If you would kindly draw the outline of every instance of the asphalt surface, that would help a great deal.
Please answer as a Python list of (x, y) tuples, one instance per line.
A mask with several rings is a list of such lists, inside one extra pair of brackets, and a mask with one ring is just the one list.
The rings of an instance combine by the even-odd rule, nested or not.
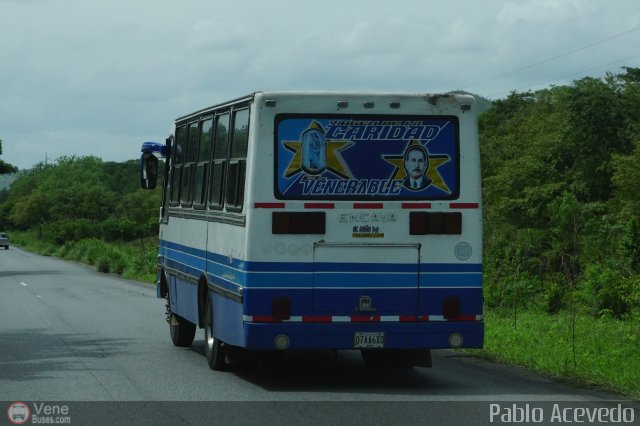
[[(154, 286), (96, 272), (92, 267), (32, 254), (13, 247), (0, 251), (0, 399), (10, 410), (12, 402), (21, 401), (31, 405), (32, 416), (39, 401), (67, 404), (72, 410), (71, 423), (137, 424), (152, 419), (154, 424), (277, 424), (289, 422), (309, 424), (400, 424), (420, 422), (428, 424), (500, 424), (528, 413), (532, 423), (542, 410), (544, 424), (552, 419), (556, 403), (568, 408), (567, 417), (586, 406), (598, 411), (632, 408), (636, 425), (640, 422), (640, 405), (619, 395), (561, 384), (525, 369), (487, 362), (446, 350), (434, 351), (433, 368), (375, 372), (365, 369), (358, 352), (349, 351), (329, 352), (275, 353), (255, 356), (226, 372), (215, 372), (209, 369), (204, 358), (203, 331), (199, 330), (192, 348), (176, 348), (171, 343), (162, 300), (156, 299)], [(0, 425), (6, 424), (6, 419), (0, 404)]]

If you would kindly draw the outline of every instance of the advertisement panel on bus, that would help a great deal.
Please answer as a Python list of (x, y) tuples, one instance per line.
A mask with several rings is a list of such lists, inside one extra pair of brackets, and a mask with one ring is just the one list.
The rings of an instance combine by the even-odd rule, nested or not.
[(281, 199), (346, 199), (409, 200), (413, 199), (442, 200), (457, 198), (460, 190), (459, 171), (459, 133), (457, 116), (360, 116), (320, 115), (281, 115), (276, 118), (276, 196)]

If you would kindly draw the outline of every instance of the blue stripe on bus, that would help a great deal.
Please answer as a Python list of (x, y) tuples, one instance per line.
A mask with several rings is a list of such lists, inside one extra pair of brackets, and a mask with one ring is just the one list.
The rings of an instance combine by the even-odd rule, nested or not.
[[(410, 287), (416, 285), (417, 265), (413, 263), (393, 264), (340, 263), (336, 262), (315, 263), (311, 262), (253, 262), (241, 260), (161, 240), (159, 253), (167, 259), (167, 266), (196, 278), (206, 269), (210, 280), (234, 292), (239, 287), (270, 287), (279, 288), (316, 286), (321, 287), (337, 286), (342, 287), (389, 287), (389, 282), (398, 287)], [(427, 263), (419, 265), (420, 279), (420, 287), (482, 287), (482, 264), (463, 264)]]
[(183, 262), (177, 261), (175, 259), (167, 257), (166, 266), (173, 269), (181, 272), (189, 276), (199, 278), (200, 272), (204, 269), (200, 268), (193, 267)]
[[(324, 273), (322, 274), (266, 274), (252, 275), (246, 282), (246, 287), (267, 288), (311, 287), (320, 288), (342, 288), (346, 287), (361, 288), (392, 288), (396, 287), (411, 288), (416, 288), (418, 284), (416, 274), (409, 275), (405, 274), (355, 274), (333, 273)], [(482, 274), (476, 273), (474, 274), (426, 274), (420, 276), (419, 287), (482, 287)]]

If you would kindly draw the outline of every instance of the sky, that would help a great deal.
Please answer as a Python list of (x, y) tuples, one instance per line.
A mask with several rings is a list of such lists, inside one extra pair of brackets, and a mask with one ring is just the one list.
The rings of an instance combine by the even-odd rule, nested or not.
[(634, 0), (264, 0), (0, 0), (0, 135), (3, 151), (0, 159), (25, 170), (42, 161), (54, 162), (58, 157), (95, 155), (106, 161), (123, 161), (138, 158), (142, 141), (164, 141), (175, 118), (209, 106), (258, 91), (278, 90), (315, 91), (363, 91), (413, 93), (440, 93), (460, 89), (492, 99), (501, 99), (511, 93), (567, 84), (586, 76), (601, 78), (606, 72), (621, 73), (623, 66), (640, 67), (640, 2)]

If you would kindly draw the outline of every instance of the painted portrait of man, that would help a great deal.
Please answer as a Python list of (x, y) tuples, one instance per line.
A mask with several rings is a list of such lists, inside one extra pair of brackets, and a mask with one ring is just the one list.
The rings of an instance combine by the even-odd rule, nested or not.
[(433, 182), (425, 175), (429, 167), (429, 157), (426, 148), (416, 141), (413, 141), (406, 149), (403, 156), (403, 164), (407, 175), (402, 184), (407, 188), (413, 191), (421, 190), (426, 188)]

